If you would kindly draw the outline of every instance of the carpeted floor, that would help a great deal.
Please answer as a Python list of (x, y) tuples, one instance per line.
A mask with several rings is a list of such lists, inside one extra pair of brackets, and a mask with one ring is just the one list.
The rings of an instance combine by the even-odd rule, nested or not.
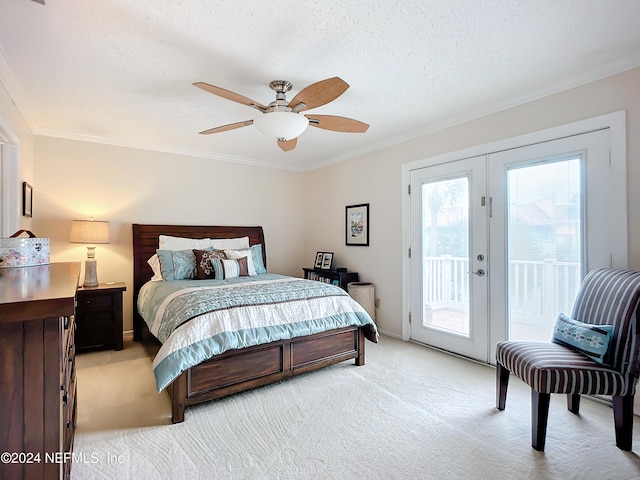
[[(366, 366), (356, 368), (351, 361), (286, 381), (188, 409), (183, 424), (170, 425), (170, 408), (167, 394), (156, 394), (149, 360), (143, 348), (130, 342), (122, 352), (98, 352), (78, 356), (78, 427), (75, 440), (72, 479), (315, 479), (322, 480), (345, 479), (640, 479), (640, 458), (636, 453), (619, 451), (615, 446), (612, 411), (607, 405), (584, 399), (578, 416), (567, 412), (565, 396), (552, 396), (545, 454), (534, 451), (530, 445), (530, 391), (518, 378), (511, 378), (506, 411), (495, 410), (495, 369), (384, 336), (378, 345), (367, 342)], [(633, 448), (640, 452), (640, 429), (637, 425)]]

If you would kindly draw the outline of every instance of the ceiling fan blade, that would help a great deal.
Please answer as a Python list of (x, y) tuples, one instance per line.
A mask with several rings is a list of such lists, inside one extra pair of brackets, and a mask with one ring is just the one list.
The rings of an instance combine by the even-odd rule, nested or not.
[(277, 141), (278, 145), (284, 152), (292, 150), (296, 147), (297, 142), (297, 138), (295, 138), (290, 140), (284, 141)]
[(327, 115), (315, 115), (310, 114), (305, 115), (309, 120), (309, 125), (327, 130), (350, 133), (363, 133), (369, 128), (368, 124), (352, 119), (346, 117)]
[(334, 100), (346, 91), (350, 87), (346, 82), (338, 77), (334, 77), (317, 82), (308, 86), (303, 89), (290, 101), (288, 106), (297, 112), (315, 108), (326, 104)]
[(247, 121), (238, 122), (231, 124), (226, 125), (213, 128), (204, 131), (198, 132), (204, 135), (222, 132), (239, 128), (246, 126), (252, 125), (254, 120), (245, 120)]
[(257, 109), (265, 113), (267, 107), (249, 98), (243, 96), (234, 92), (212, 85), (202, 82), (193, 83), (193, 85), (208, 92), (219, 96), (226, 99), (252, 107)]

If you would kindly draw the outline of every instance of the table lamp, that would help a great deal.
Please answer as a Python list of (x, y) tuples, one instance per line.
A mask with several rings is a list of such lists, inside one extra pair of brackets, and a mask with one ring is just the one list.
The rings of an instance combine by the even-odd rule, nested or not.
[(71, 229), (70, 240), (71, 243), (80, 243), (87, 244), (87, 258), (85, 262), (85, 277), (83, 287), (95, 287), (99, 285), (97, 277), (97, 263), (95, 257), (95, 244), (103, 244), (110, 243), (109, 224), (107, 221), (96, 221), (92, 220), (73, 220)]

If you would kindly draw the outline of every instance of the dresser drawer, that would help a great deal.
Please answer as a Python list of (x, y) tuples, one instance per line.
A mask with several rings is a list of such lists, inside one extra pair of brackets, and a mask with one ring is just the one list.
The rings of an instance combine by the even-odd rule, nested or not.
[(70, 385), (75, 377), (75, 345), (73, 344), (69, 346), (68, 355), (63, 359), (62, 366), (62, 375), (63, 387)]
[(67, 353), (70, 349), (74, 342), (74, 336), (76, 325), (75, 321), (75, 317), (76, 316), (72, 315), (67, 317), (61, 317), (62, 329), (62, 352), (63, 358)]
[(76, 424), (77, 414), (77, 404), (76, 400), (77, 394), (77, 390), (75, 378), (63, 396), (63, 445), (64, 451), (71, 451)]
[(108, 294), (94, 294), (89, 297), (85, 296), (78, 298), (77, 305), (77, 314), (98, 310), (111, 309), (114, 304), (114, 300), (112, 295)]

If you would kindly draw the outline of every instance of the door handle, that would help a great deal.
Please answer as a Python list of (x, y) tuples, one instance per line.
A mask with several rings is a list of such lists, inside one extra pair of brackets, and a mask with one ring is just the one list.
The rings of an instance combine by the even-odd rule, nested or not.
[(483, 269), (479, 269), (475, 272), (467, 272), (476, 275), (480, 277), (481, 277), (485, 275), (485, 271)]

